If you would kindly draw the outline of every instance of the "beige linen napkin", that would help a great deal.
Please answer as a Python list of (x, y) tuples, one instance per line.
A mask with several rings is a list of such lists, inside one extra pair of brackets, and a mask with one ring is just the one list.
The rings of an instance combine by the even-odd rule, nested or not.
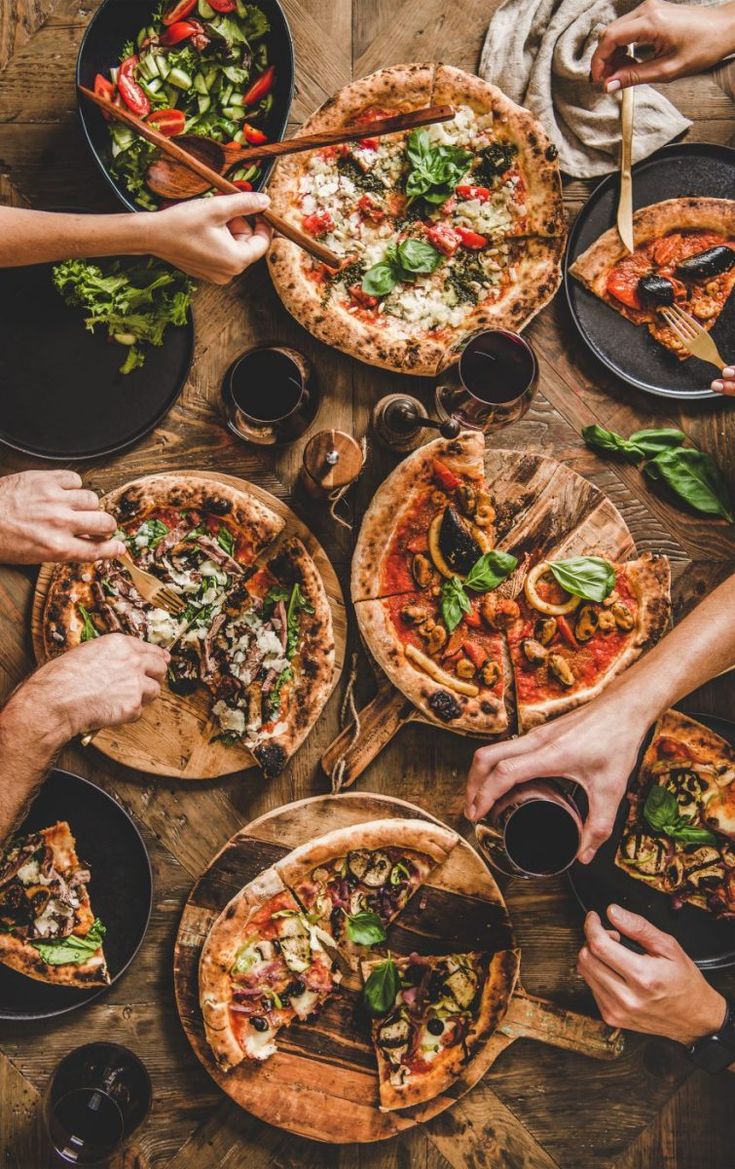
[[(514, 101), (529, 108), (541, 121), (558, 150), (561, 170), (575, 177), (596, 177), (617, 168), (620, 138), (619, 117), (619, 95), (607, 95), (589, 82), (590, 61), (601, 32), (608, 24), (636, 6), (635, 0), (505, 0), (491, 21), (483, 48), (479, 76), (499, 86)], [(691, 125), (666, 98), (648, 85), (636, 87), (633, 159), (637, 162), (685, 131)]]

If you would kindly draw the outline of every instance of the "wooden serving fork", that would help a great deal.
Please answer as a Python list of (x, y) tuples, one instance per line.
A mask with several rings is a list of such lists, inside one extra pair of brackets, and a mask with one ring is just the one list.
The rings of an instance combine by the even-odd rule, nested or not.
[(130, 576), (137, 590), (144, 600), (177, 615), (185, 611), (186, 603), (182, 597), (156, 577), (138, 567), (126, 551), (117, 558)]
[(669, 306), (662, 306), (658, 311), (672, 330), (680, 340), (689, 353), (715, 366), (721, 371), (729, 364), (723, 360), (709, 332), (698, 322), (677, 304)]

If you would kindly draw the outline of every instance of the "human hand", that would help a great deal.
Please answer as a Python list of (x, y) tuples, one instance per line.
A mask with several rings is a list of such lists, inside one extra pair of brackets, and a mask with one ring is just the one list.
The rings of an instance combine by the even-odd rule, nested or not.
[(266, 254), (273, 231), (259, 215), (252, 226), (245, 217), (264, 210), (270, 205), (269, 197), (264, 193), (244, 192), (239, 194), (185, 201), (167, 209), (135, 217), (136, 222), (143, 218), (146, 237), (146, 250), (192, 276), (223, 285)]
[[(589, 913), (585, 921), (586, 944), (580, 949), (577, 970), (592, 991), (603, 1019), (612, 1026), (666, 1037), (688, 1045), (698, 1038), (719, 1030), (725, 1018), (726, 1006), (724, 998), (711, 986), (674, 938), (658, 929), (642, 917), (612, 904), (606, 913), (615, 930), (605, 930), (596, 912)], [(643, 947), (644, 954), (637, 954), (620, 943), (621, 933)]]
[(125, 548), (121, 540), (111, 538), (117, 526), (114, 518), (100, 509), (96, 493), (82, 488), (81, 476), (69, 470), (23, 471), (0, 479), (0, 562), (16, 564), (36, 564), (46, 561), (87, 561), (112, 558), (121, 555)]
[[(708, 7), (692, 6), (660, 0), (645, 0), (639, 6), (610, 24), (601, 36), (591, 62), (591, 80), (611, 92), (642, 83), (671, 81), (676, 78), (700, 72), (715, 65), (735, 49), (735, 4), (729, 3)], [(654, 55), (642, 62), (628, 62), (625, 56), (625, 46), (632, 44), (652, 46)]]
[(735, 396), (735, 367), (727, 367), (722, 370), (721, 377), (715, 380), (711, 383), (711, 389), (726, 396)]
[(81, 732), (135, 721), (140, 716), (144, 706), (159, 696), (170, 658), (166, 650), (131, 636), (113, 632), (84, 643), (43, 665), (20, 686), (4, 711), (14, 702), (31, 725), (41, 722), (59, 746)]
[(643, 710), (623, 711), (620, 702), (605, 696), (553, 722), (533, 730), (518, 738), (482, 747), (476, 751), (468, 777), (465, 814), (472, 822), (481, 819), (501, 796), (519, 784), (542, 777), (565, 777), (581, 785), (588, 795), (589, 809), (580, 844), (578, 859), (587, 864), (610, 834), (647, 726), (647, 718)]

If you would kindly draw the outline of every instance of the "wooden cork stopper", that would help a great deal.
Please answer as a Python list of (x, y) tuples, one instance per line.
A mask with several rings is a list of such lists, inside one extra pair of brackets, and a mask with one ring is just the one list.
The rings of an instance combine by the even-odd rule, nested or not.
[(355, 480), (361, 472), (363, 464), (363, 454), (360, 444), (350, 435), (337, 430), (324, 430), (311, 437), (304, 450), (303, 459), (303, 480), (307, 490), (313, 495), (328, 495), (347, 486)]

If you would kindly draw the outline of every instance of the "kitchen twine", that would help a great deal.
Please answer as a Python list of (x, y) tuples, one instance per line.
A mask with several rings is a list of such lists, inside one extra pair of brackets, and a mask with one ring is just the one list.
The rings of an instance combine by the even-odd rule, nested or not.
[(356, 481), (365, 465), (367, 457), (367, 443), (366, 438), (364, 435), (360, 444), (362, 459), (362, 467), (356, 479), (331, 492), (327, 497), (330, 502), (330, 516), (339, 524), (351, 532), (354, 525), (339, 515), (336, 511), (337, 506)]
[(340, 756), (336, 761), (331, 773), (332, 794), (338, 794), (342, 790), (347, 756), (359, 736), (361, 727), (359, 713), (355, 704), (354, 691), (357, 678), (358, 653), (352, 653), (350, 673), (340, 709), (339, 722), (342, 730), (348, 725), (348, 715), (353, 724), (353, 731), (349, 742)]

